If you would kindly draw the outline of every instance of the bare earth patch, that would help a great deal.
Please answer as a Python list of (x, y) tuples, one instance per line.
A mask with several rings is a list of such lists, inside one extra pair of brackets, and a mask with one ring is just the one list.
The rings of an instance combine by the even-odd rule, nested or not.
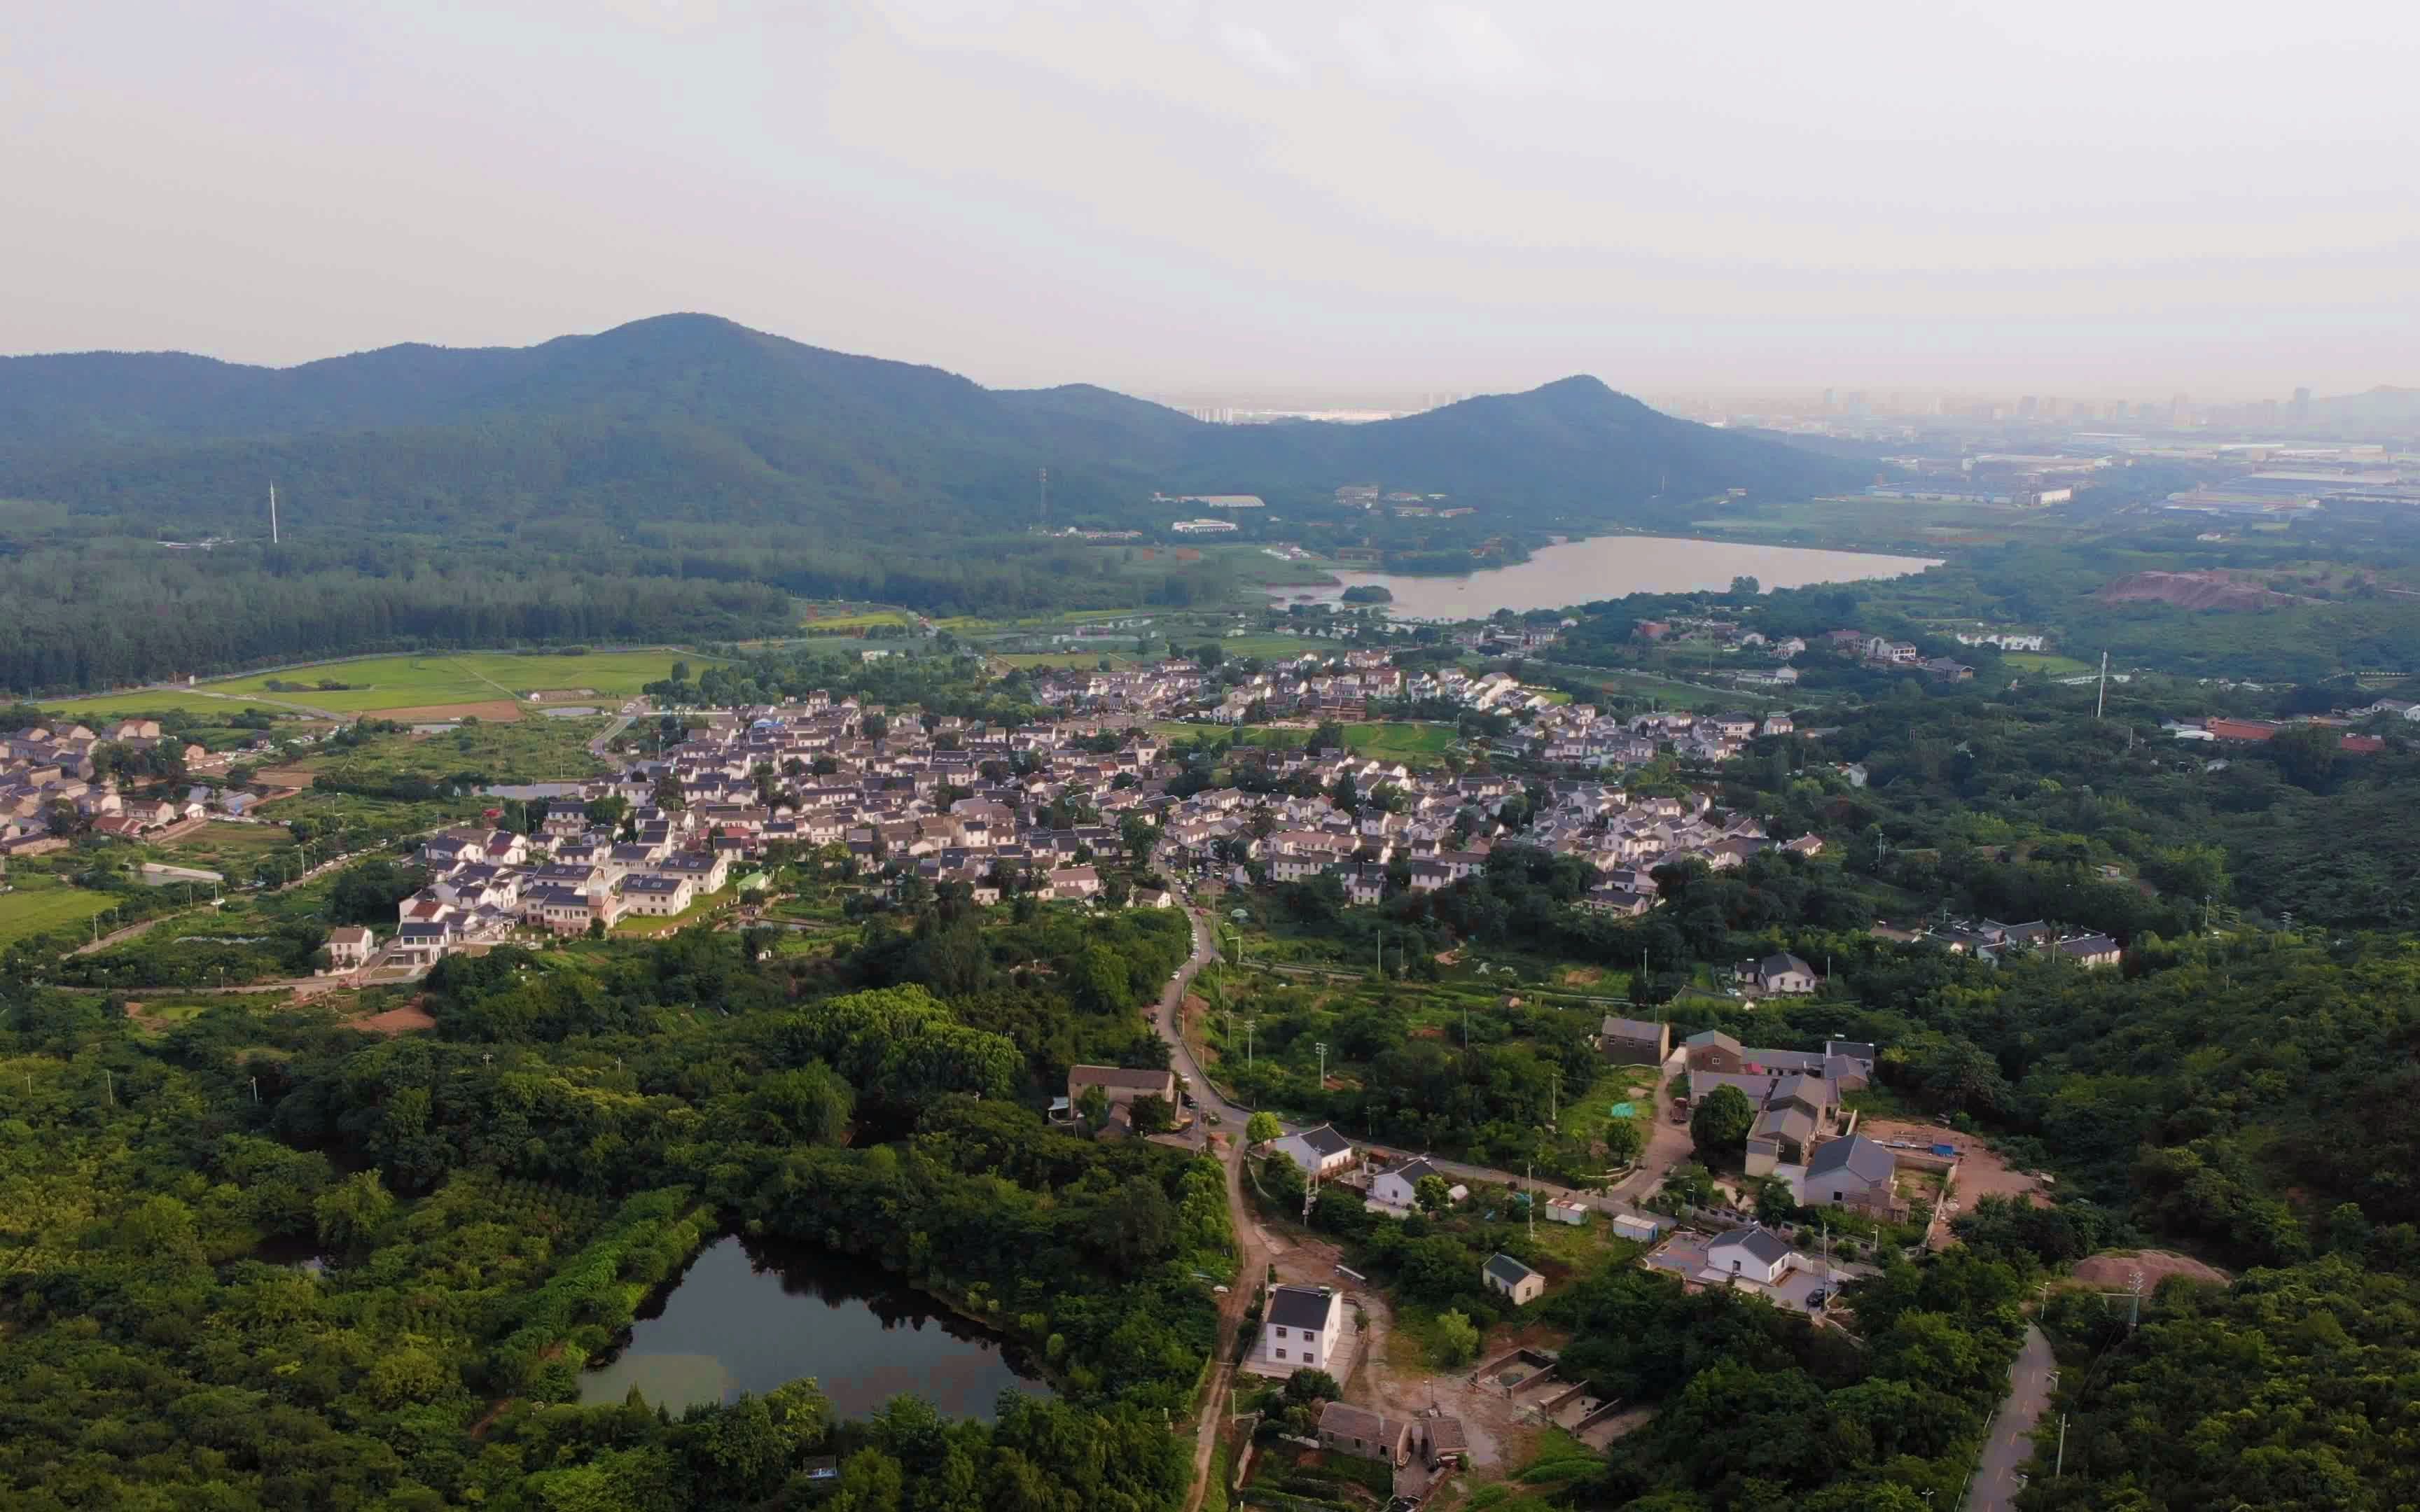
[(2006, 1161), (1978, 1139), (1940, 1125), (1876, 1119), (1860, 1120), (1857, 1132), (1879, 1141), (1910, 1140), (1927, 1148), (1936, 1144), (1947, 1144), (1957, 1149), (1959, 1161), (1953, 1196), (1963, 1211), (1985, 1195), (2024, 1198), (2040, 1207), (2051, 1206), (2037, 1178), (2009, 1166)]
[(498, 699), (480, 702), (408, 707), (369, 711), (373, 717), (405, 722), (433, 722), (473, 717), (488, 722), (512, 722), (521, 718), (521, 707), (516, 700)]
[(1601, 968), (1584, 966), (1566, 969), (1561, 974), (1561, 980), (1564, 983), (1574, 985), (1592, 985), (1602, 980), (1605, 974)]
[(2173, 1252), (2148, 1250), (2104, 1252), (2078, 1262), (2072, 1275), (2076, 1284), (2107, 1289), (2126, 1289), (2134, 1272), (2142, 1273), (2146, 1293), (2154, 1290), (2164, 1278), (2179, 1275), (2208, 1284), (2226, 1285), (2232, 1279), (2227, 1273), (2195, 1258)]
[(437, 1026), (435, 1019), (415, 999), (412, 1003), (380, 1012), (347, 1021), (346, 1026), (365, 1032), (393, 1036), (408, 1032), (434, 1029)]

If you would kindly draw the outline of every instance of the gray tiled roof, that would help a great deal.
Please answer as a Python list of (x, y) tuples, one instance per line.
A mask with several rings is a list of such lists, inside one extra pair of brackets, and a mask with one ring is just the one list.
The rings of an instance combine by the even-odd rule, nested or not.
[(1885, 1184), (1890, 1180), (1896, 1168), (1896, 1160), (1888, 1149), (1862, 1135), (1854, 1135), (1848, 1138), (1832, 1140), (1818, 1149), (1809, 1160), (1808, 1180), (1846, 1170), (1869, 1184)]
[(1791, 1246), (1776, 1234), (1761, 1227), (1752, 1227), (1733, 1232), (1717, 1241), (1710, 1249), (1718, 1249), (1730, 1246), (1742, 1247), (1761, 1262), (1769, 1265), (1781, 1259), (1791, 1253)]
[(1266, 1319), (1269, 1325), (1321, 1330), (1327, 1326), (1330, 1309), (1335, 1294), (1328, 1288), (1280, 1285), (1271, 1291)]
[(1499, 1253), (1494, 1255), (1484, 1263), (1483, 1270), (1490, 1275), (1508, 1286), (1514, 1285), (1537, 1273), (1528, 1266), (1508, 1256)]

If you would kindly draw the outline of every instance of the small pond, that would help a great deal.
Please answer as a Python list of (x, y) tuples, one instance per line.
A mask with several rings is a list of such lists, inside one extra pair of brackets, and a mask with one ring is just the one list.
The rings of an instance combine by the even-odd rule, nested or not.
[(516, 784), (489, 784), (477, 790), (482, 795), (518, 799), (524, 801), (563, 796), (578, 796), (582, 793), (584, 784), (575, 781), (551, 781)]
[(816, 1247), (724, 1237), (707, 1247), (677, 1280), (644, 1305), (624, 1349), (582, 1376), (582, 1403), (620, 1402), (634, 1384), (645, 1401), (678, 1413), (690, 1405), (730, 1402), (743, 1392), (759, 1395), (801, 1377), (814, 1377), (840, 1417), (863, 1416), (901, 1393), (923, 1396), (946, 1415), (990, 1420), (1002, 1389), (1049, 1396), (1031, 1363), (1003, 1340), (959, 1318), (876, 1265)]

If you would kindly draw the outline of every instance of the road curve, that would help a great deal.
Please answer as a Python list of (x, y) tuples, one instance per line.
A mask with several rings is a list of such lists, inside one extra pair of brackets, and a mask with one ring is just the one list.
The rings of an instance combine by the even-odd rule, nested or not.
[(2024, 1468), (2035, 1455), (2034, 1436), (2055, 1386), (2056, 1364), (2048, 1342), (2040, 1328), (2028, 1322), (2024, 1344), (2010, 1368), (2010, 1391), (1993, 1421), (1966, 1502), (1967, 1512), (2009, 1512), (2025, 1483)]
[[(1223, 1166), (1231, 1227), (1235, 1240), (1238, 1261), (1235, 1282), (1220, 1301), (1218, 1350), (1202, 1401), (1196, 1438), (1192, 1480), (1184, 1512), (1198, 1512), (1205, 1501), (1220, 1431), (1226, 1422), (1235, 1369), (1233, 1356), (1243, 1314), (1269, 1261), (1243, 1195), (1244, 1127), (1249, 1111), (1227, 1101), (1203, 1074), (1182, 1036), (1182, 1004), (1191, 982), (1204, 965), (1218, 958), (1209, 924), (1195, 913), (1189, 890), (1179, 880), (1171, 886), (1191, 931), (1192, 948), (1187, 960), (1163, 992), (1154, 1016), (1154, 1027), (1169, 1044), (1171, 1068), (1189, 1080), (1195, 1104), (1194, 1137)], [(1207, 1114), (1217, 1112), (1226, 1138), (1223, 1153), (1211, 1147)]]

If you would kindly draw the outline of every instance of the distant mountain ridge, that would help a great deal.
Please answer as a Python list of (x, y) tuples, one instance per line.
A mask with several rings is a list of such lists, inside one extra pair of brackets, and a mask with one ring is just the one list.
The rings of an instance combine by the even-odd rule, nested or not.
[(1373, 480), (1504, 510), (1508, 523), (1670, 516), (1728, 488), (1802, 493), (1854, 486), (1867, 477), (1859, 465), (1665, 416), (1588, 377), (1569, 378), (1523, 393), (1482, 396), (1404, 419), (1362, 424), (1217, 425), (1090, 384), (997, 392), (939, 368), (825, 350), (703, 315), (669, 315), (526, 347), (451, 348), (408, 344), (284, 368), (251, 367), (179, 353), (90, 353), (0, 358), (0, 494), (152, 517), (180, 531), (253, 518), (271, 480), (319, 521), (377, 529), (407, 512), (421, 525), (566, 515), (611, 521), (760, 520), (810, 525), (864, 542), (932, 531), (1020, 530), (1034, 517), (1038, 469), (1051, 470), (1052, 518), (1145, 523), (1152, 491), (1256, 491), (1279, 504), (1326, 497), (1342, 483)]

